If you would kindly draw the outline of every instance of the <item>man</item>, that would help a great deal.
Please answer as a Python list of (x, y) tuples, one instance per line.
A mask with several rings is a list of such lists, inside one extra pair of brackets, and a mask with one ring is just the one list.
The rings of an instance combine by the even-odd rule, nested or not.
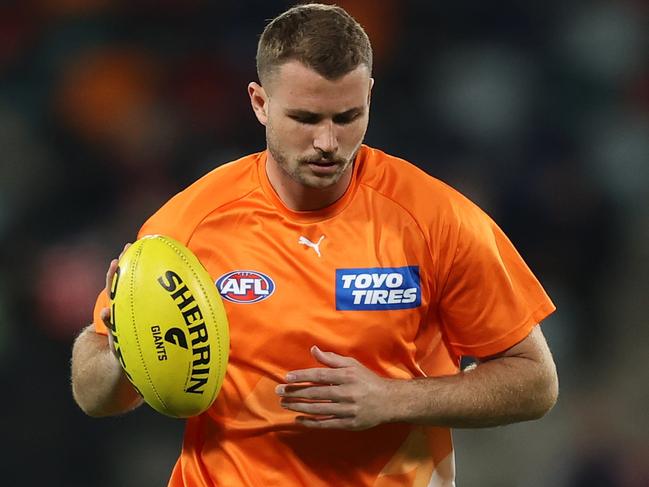
[[(215, 280), (237, 270), (267, 283), (251, 305), (233, 295), (225, 302), (231, 329), (231, 352), (227, 375), (219, 396), (208, 412), (187, 421), (182, 452), (172, 474), (170, 486), (387, 486), (454, 486), (454, 457), (449, 427), (486, 427), (539, 418), (554, 405), (557, 395), (556, 370), (538, 323), (555, 310), (553, 304), (504, 234), (483, 212), (457, 192), (408, 163), (363, 145), (370, 108), (372, 55), (369, 40), (359, 24), (339, 7), (313, 4), (291, 8), (268, 24), (259, 42), (257, 62), (260, 83), (249, 83), (248, 90), (255, 115), (266, 129), (267, 150), (221, 166), (173, 198), (145, 223), (138, 235), (166, 233), (192, 248)], [(120, 414), (142, 403), (124, 376), (105, 336), (109, 313), (103, 292), (95, 308), (95, 324), (82, 331), (73, 348), (72, 376), (74, 397), (85, 412), (94, 416)], [(460, 356), (477, 356), (479, 363), (470, 370), (460, 371)], [(109, 286), (117, 264), (114, 259), (106, 277)]]

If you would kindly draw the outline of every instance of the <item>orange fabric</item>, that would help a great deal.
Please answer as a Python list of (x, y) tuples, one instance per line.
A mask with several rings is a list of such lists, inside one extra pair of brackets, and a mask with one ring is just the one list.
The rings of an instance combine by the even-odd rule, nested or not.
[[(315, 212), (295, 212), (284, 207), (265, 176), (265, 151), (219, 167), (170, 200), (142, 228), (139, 235), (158, 233), (169, 235), (190, 246), (215, 280), (236, 270), (271, 278), (275, 289), (255, 303), (225, 302), (231, 329), (231, 356), (223, 388), (210, 411), (187, 421), (182, 452), (172, 474), (169, 486), (236, 486), (429, 485), (450, 485), (454, 477), (452, 440), (449, 429), (390, 424), (360, 432), (308, 430), (293, 423), (295, 414), (281, 408), (274, 389), (288, 370), (317, 366), (308, 349), (315, 344), (324, 350), (354, 357), (382, 376), (405, 378), (456, 374), (460, 355), (487, 356), (506, 350), (524, 338), (538, 322), (554, 310), (554, 306), (509, 241), (491, 219), (462, 195), (406, 162), (363, 145), (355, 162), (353, 181), (345, 195), (331, 207)], [(417, 269), (420, 287), (368, 295), (373, 279), (396, 287), (408, 269)], [(318, 251), (299, 237), (319, 244)], [(261, 283), (258, 295), (271, 288)], [(389, 302), (407, 303), (388, 309)], [(363, 309), (367, 301), (377, 309)]]

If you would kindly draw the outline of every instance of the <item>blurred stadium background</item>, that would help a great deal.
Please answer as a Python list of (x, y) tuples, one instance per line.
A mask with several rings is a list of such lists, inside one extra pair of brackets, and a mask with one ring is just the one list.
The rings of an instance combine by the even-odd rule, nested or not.
[[(560, 310), (544, 326), (559, 366), (562, 393), (557, 407), (541, 422), (456, 434), (458, 485), (496, 487), (581, 486), (645, 487), (649, 486), (649, 353), (649, 4), (644, 0), (548, 0), (544, 2), (506, 1), (340, 0), (367, 28), (376, 51), (375, 86), (367, 143), (409, 159), (472, 197), (502, 225), (549, 291)], [(175, 192), (215, 165), (264, 147), (264, 136), (249, 107), (245, 85), (254, 78), (255, 44), (265, 22), (291, 4), (264, 0), (221, 1), (195, 0), (5, 0), (0, 5), (0, 359), (3, 393), (1, 421), (4, 446), (0, 469), (3, 485), (97, 486), (164, 486), (180, 447), (182, 423), (162, 417), (146, 407), (127, 417), (98, 420), (85, 417), (71, 400), (68, 356), (74, 336), (91, 320), (92, 306), (109, 262), (149, 214)]]

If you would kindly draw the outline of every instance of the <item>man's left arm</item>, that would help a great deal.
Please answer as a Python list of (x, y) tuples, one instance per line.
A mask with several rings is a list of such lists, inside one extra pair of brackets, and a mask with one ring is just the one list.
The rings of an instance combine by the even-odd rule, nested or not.
[(301, 413), (295, 420), (307, 427), (363, 430), (383, 423), (402, 422), (457, 428), (489, 427), (540, 418), (552, 408), (558, 397), (558, 380), (555, 365), (540, 326), (535, 326), (529, 335), (519, 343), (499, 354), (481, 359), (477, 365), (452, 376), (420, 378), (410, 380), (382, 378), (352, 357), (347, 357), (313, 347), (311, 351), (315, 359), (326, 366), (289, 372), (286, 377), (287, 383), (279, 385), (276, 390), (284, 408)]

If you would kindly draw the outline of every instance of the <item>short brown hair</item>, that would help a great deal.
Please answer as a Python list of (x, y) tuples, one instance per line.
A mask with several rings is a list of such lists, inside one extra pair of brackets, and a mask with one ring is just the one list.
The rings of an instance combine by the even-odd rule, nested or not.
[(372, 72), (372, 48), (368, 37), (361, 25), (343, 9), (337, 6), (312, 3), (292, 7), (271, 21), (264, 30), (258, 43), (257, 58), (257, 72), (261, 83), (286, 61), (297, 60), (326, 78), (332, 80), (338, 79), (363, 64)]

